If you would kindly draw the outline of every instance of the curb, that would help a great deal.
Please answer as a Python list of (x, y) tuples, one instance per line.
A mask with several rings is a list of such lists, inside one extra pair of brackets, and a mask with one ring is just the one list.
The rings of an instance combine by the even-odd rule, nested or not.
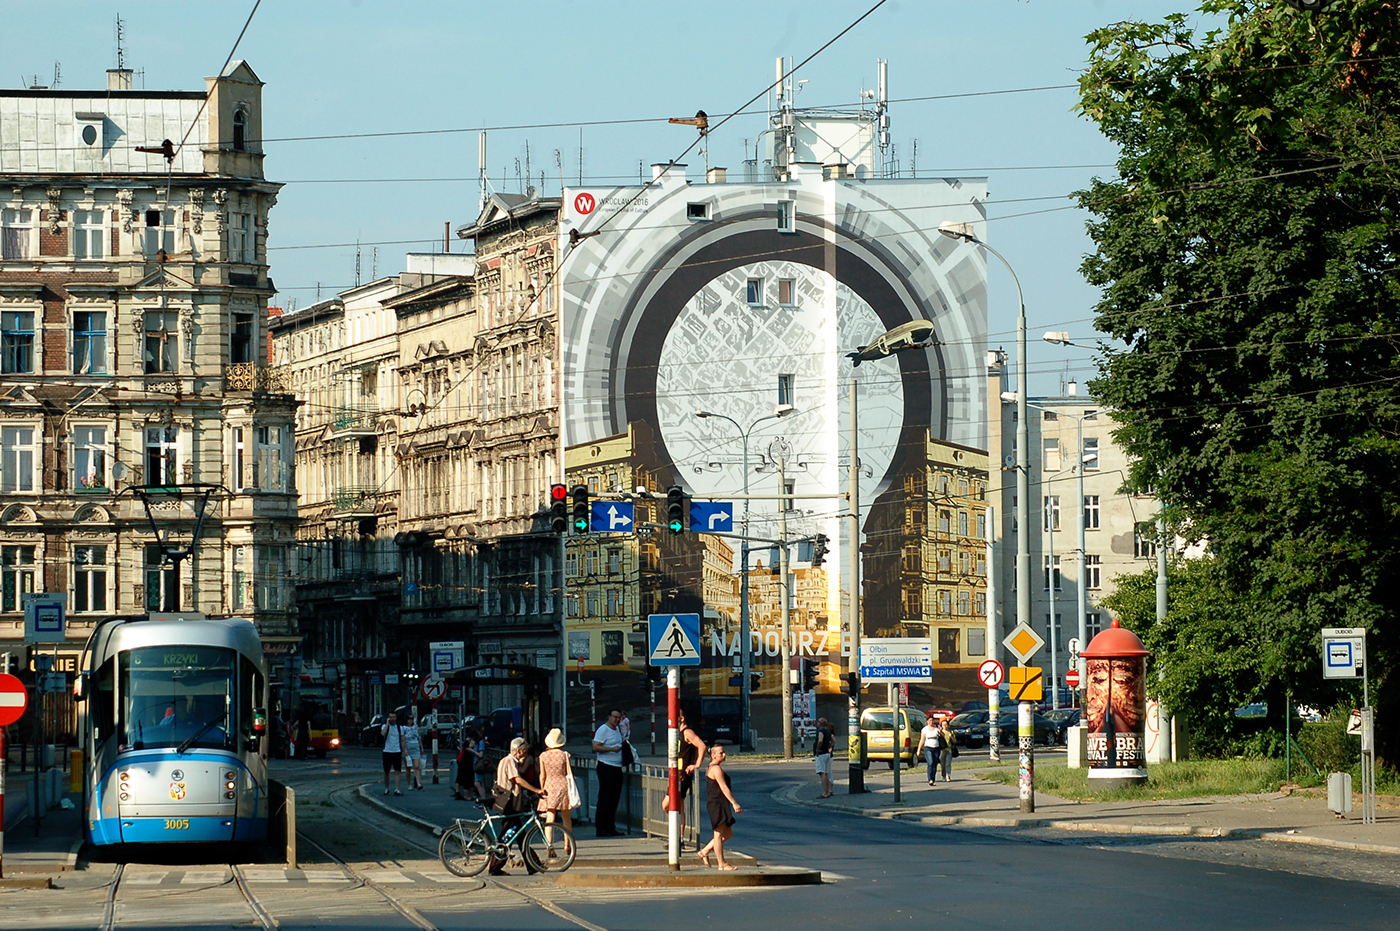
[(432, 836), (439, 837), (444, 829), (440, 826), (403, 811), (374, 797), (369, 787), (374, 784), (361, 784), (358, 789), (360, 799), (383, 813), (409, 824), (423, 829), (429, 832)]
[(929, 815), (905, 811), (879, 811), (856, 806), (823, 804), (797, 797), (797, 785), (773, 792), (772, 797), (780, 803), (882, 820), (898, 820), (925, 825), (955, 828), (1021, 830), (1048, 828), (1073, 832), (1139, 836), (1233, 838), (1293, 843), (1364, 852), (1400, 855), (1400, 847), (1334, 840), (1329, 838), (1264, 829), (1220, 828), (1186, 824), (1181, 825), (1111, 824), (1078, 820), (998, 818), (994, 817)]
[(0, 890), (17, 889), (49, 889), (53, 888), (52, 878), (48, 876), (40, 876), (38, 877), (17, 877), (0, 879)]
[(675, 872), (664, 869), (656, 872), (638, 873), (634, 871), (580, 869), (576, 867), (561, 874), (554, 885), (562, 887), (658, 888), (748, 887), (767, 887), (813, 885), (822, 883), (821, 871), (788, 867), (768, 867), (761, 871), (741, 868), (731, 872), (720, 872), (713, 870), (689, 872)]

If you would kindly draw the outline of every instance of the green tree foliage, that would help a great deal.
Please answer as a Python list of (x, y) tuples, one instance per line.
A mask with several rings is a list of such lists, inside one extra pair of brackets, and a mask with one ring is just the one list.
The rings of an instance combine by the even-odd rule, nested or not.
[[(1320, 628), (1334, 626), (1368, 627), (1380, 754), (1393, 765), (1400, 757), (1400, 675), (1390, 673), (1399, 657), (1400, 564), (1400, 278), (1397, 274), (1397, 195), (1400, 191), (1400, 19), (1395, 0), (1352, 0), (1315, 15), (1252, 0), (1213, 0), (1201, 8), (1205, 31), (1180, 14), (1160, 23), (1121, 22), (1090, 35), (1090, 65), (1081, 80), (1081, 108), (1121, 150), (1117, 180), (1096, 180), (1079, 200), (1094, 215), (1088, 227), (1097, 247), (1082, 266), (1088, 280), (1102, 289), (1096, 325), (1114, 339), (1093, 388), (1123, 425), (1116, 437), (1136, 460), (1132, 483), (1157, 489), (1177, 527), (1209, 542), (1221, 595), (1249, 618), (1262, 692), (1291, 683), (1297, 696), (1316, 689), (1319, 704), (1329, 705), (1320, 676)], [(1222, 675), (1202, 653), (1235, 654), (1237, 643), (1213, 620), (1184, 640), (1167, 639), (1165, 663)], [(1240, 690), (1222, 683), (1219, 697), (1234, 701)], [(1207, 696), (1183, 687), (1182, 697), (1202, 702)]]

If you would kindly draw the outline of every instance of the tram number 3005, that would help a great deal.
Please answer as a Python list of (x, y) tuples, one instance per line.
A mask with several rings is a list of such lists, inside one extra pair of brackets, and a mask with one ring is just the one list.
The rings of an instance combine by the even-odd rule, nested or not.
[(165, 819), (165, 830), (188, 830), (190, 825), (189, 819)]

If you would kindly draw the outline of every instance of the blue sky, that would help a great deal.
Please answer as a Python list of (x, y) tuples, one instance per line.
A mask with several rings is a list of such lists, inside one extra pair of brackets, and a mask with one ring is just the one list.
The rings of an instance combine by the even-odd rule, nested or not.
[[(528, 156), (536, 186), (543, 169), (546, 193), (558, 192), (558, 153), (567, 185), (578, 180), (580, 136), (579, 122), (645, 120), (636, 123), (586, 126), (582, 129), (583, 177), (595, 182), (636, 179), (639, 165), (675, 158), (692, 140), (693, 129), (666, 124), (665, 117), (728, 113), (773, 81), (775, 57), (805, 58), (869, 8), (875, 0), (816, 0), (788, 5), (717, 0), (686, 6), (661, 2), (473, 2), (264, 0), (236, 53), (263, 79), (266, 175), (287, 184), (272, 215), (269, 254), (280, 303), (306, 304), (354, 284), (356, 241), (361, 242), (361, 277), (380, 276), (401, 270), (405, 251), (440, 251), (444, 225), (472, 221), (477, 211), (477, 129), (485, 127), (538, 126), (489, 132), (488, 163), (494, 187), (517, 191), (515, 160)], [(989, 95), (985, 92), (1074, 85), (1087, 55), (1083, 36), (1102, 25), (1129, 18), (1154, 19), (1189, 5), (1145, 0), (890, 0), (795, 76), (806, 80), (798, 105), (854, 105), (862, 87), (874, 87), (878, 57), (889, 60), (892, 133), (904, 171), (910, 169), (916, 139), (918, 175), (986, 175), (991, 193), (988, 239), (1015, 266), (1028, 305), (1031, 393), (1057, 393), (1062, 379), (1090, 374), (1092, 353), (1041, 344), (1045, 329), (1090, 337), (1094, 293), (1077, 271), (1089, 247), (1084, 214), (1060, 199), (1097, 175), (1111, 176), (1115, 151), (1074, 108), (1076, 92), (1060, 89)], [(37, 74), (45, 85), (61, 62), (63, 89), (104, 88), (106, 69), (115, 66), (114, 18), (123, 15), (127, 66), (143, 72), (147, 89), (200, 89), (222, 63), (253, 5), (252, 1), (55, 2), (8, 12), (6, 31), (28, 39), (7, 49), (0, 85), (17, 88)], [(1004, 270), (990, 261), (990, 344), (1014, 350), (1015, 292)], [(745, 147), (766, 125), (762, 108), (711, 135), (711, 163), (738, 171)], [(294, 141), (291, 137), (424, 131), (467, 130), (420, 135)]]

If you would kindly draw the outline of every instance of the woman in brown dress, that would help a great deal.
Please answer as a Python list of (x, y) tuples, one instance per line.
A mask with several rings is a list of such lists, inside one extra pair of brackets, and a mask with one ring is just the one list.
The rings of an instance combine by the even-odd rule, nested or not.
[(566, 828), (572, 829), (569, 785), (574, 778), (568, 753), (563, 748), (565, 739), (560, 728), (555, 727), (545, 737), (546, 750), (539, 756), (537, 766), (543, 793), (538, 804), (538, 810), (544, 814), (546, 824), (545, 831), (546, 843), (552, 856), (553, 854), (555, 832), (548, 826), (555, 824), (557, 817)]

